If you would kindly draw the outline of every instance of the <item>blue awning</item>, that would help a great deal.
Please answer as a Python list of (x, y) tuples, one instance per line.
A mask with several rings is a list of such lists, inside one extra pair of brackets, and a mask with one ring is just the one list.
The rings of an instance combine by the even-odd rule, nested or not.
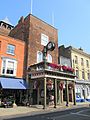
[(23, 90), (27, 89), (27, 85), (23, 79), (19, 79), (11, 78), (6, 78), (0, 77), (1, 88), (2, 87), (4, 89), (23, 89)]

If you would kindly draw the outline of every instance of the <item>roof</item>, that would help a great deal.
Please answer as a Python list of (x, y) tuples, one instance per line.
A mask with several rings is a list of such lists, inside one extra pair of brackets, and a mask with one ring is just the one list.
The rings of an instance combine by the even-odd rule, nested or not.
[(4, 18), (6, 19), (0, 20), (3, 22), (12, 26), (13, 26), (7, 17)]
[(59, 50), (61, 47), (62, 49), (68, 51), (66, 50), (74, 51), (85, 56), (89, 57), (90, 59), (90, 54), (87, 53), (82, 50), (84, 49), (81, 48), (77, 49), (79, 48), (75, 48), (72, 46), (64, 47), (66, 46), (63, 45), (59, 46)]

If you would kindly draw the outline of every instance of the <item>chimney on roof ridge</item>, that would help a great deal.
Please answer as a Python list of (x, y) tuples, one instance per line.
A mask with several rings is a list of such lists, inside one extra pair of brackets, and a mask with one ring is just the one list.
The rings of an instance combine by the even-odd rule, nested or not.
[(22, 16), (18, 22), (19, 23), (23, 23), (24, 21), (24, 17)]

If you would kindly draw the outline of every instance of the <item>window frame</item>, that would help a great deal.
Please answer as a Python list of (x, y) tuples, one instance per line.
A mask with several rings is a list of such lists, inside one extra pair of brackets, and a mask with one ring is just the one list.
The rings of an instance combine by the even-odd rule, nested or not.
[(84, 66), (84, 60), (85, 59), (81, 58), (81, 66)]
[[(13, 59), (7, 58), (2, 58), (1, 73), (1, 75), (10, 76), (16, 76), (17, 68), (17, 61)], [(7, 73), (8, 67), (8, 63), (11, 62), (14, 64), (13, 69), (13, 74), (11, 74)], [(3, 60), (5, 62), (5, 66), (3, 67)], [(3, 73), (3, 68), (6, 68), (5, 69)]]
[[(15, 55), (15, 45), (9, 44), (8, 43), (6, 53), (11, 55)], [(11, 48), (10, 49), (10, 47), (11, 47)], [(12, 48), (14, 49), (11, 49)], [(13, 52), (12, 53), (12, 51), (13, 51)]]
[(78, 64), (78, 58), (75, 54), (75, 64)]
[[(47, 61), (50, 63), (52, 63), (52, 55), (51, 54), (47, 54)], [(49, 60), (49, 58), (50, 58), (50, 59)]]
[(90, 68), (89, 67), (89, 62), (90, 61), (86, 60), (86, 67)]
[(75, 74), (76, 72), (76, 77), (79, 78), (79, 70), (77, 68), (76, 70)]
[[(49, 41), (49, 37), (45, 34), (41, 33), (41, 45), (46, 46), (47, 45)], [(45, 40), (45, 38), (46, 38), (46, 39)]]
[(83, 69), (82, 72), (82, 79), (85, 79), (85, 73)]
[[(43, 61), (43, 53), (41, 51), (37, 51), (37, 63), (39, 63)], [(41, 56), (39, 56), (41, 54)], [(40, 59), (39, 57), (41, 57)], [(39, 54), (39, 53), (41, 53)], [(39, 58), (39, 59), (38, 59)]]

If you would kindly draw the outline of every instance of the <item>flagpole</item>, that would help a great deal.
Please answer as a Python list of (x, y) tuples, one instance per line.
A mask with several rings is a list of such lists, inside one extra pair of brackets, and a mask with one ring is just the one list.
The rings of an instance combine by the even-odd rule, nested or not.
[(31, 0), (31, 15), (32, 13), (32, 12), (33, 0)]

